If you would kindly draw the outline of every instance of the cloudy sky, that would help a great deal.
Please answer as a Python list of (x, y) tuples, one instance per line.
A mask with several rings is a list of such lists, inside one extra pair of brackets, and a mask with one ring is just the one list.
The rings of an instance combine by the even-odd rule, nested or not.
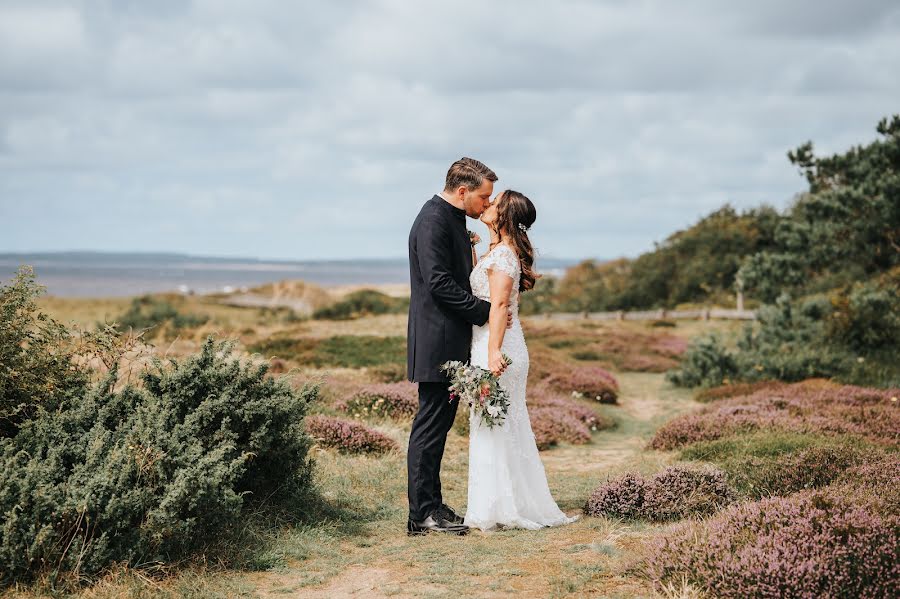
[(441, 188), (448, 164), (464, 154), (483, 160), (501, 176), (498, 185), (526, 192), (539, 208), (532, 239), (542, 255), (573, 258), (635, 255), (726, 202), (745, 208), (764, 202), (783, 208), (804, 184), (784, 153), (810, 138), (822, 154), (874, 139), (877, 120), (900, 110), (900, 4), (895, 1), (759, 0), (737, 4), (708, 0), (655, 1), (389, 0), (350, 2), (250, 0), (90, 0), (65, 2), (0, 0), (0, 252), (57, 250), (172, 251), (194, 254), (299, 259), (405, 256), (407, 231), (421, 204)]

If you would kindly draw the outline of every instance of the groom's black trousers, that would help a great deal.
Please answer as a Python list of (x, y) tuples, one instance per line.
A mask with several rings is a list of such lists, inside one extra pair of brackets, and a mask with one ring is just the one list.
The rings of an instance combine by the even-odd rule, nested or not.
[(449, 382), (419, 382), (418, 386), (419, 400), (419, 409), (411, 428), (407, 458), (408, 480), (409, 518), (415, 521), (422, 521), (443, 502), (441, 493), (440, 468), (447, 435), (454, 421), (459, 401), (455, 399), (451, 402), (449, 398)]

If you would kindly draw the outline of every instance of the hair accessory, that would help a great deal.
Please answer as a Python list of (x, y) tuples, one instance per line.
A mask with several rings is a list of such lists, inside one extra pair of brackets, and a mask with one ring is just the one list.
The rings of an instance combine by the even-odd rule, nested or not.
[(524, 232), (529, 230), (529, 227), (524, 225), (523, 223), (518, 223), (518, 228)]

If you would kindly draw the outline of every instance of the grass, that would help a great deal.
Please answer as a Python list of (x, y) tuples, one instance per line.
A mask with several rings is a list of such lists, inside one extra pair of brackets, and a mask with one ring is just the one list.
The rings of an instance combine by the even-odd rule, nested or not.
[[(86, 598), (155, 597), (331, 597), (351, 595), (377, 597), (533, 596), (538, 597), (657, 597), (647, 583), (628, 568), (647, 539), (667, 526), (587, 516), (568, 526), (538, 531), (509, 530), (486, 534), (476, 531), (462, 539), (434, 535), (416, 539), (404, 535), (407, 507), (405, 454), (377, 457), (346, 455), (314, 448), (317, 484), (323, 505), (302, 508), (318, 512), (315, 522), (296, 526), (247, 523), (255, 542), (243, 570), (231, 570), (214, 560), (173, 570), (160, 577), (129, 569), (116, 570), (77, 595)], [(297, 382), (328, 374), (318, 412), (332, 412), (334, 403), (360, 385), (381, 380), (383, 370), (405, 363), (405, 315), (389, 314), (344, 321), (289, 321), (264, 316), (256, 309), (223, 306), (207, 299), (191, 297), (179, 309), (209, 316), (210, 321), (160, 351), (193, 352), (199, 335), (208, 330), (237, 333), (247, 350), (290, 359)], [(597, 410), (617, 423), (613, 429), (596, 433), (588, 445), (563, 444), (541, 453), (551, 490), (561, 509), (570, 514), (580, 512), (589, 493), (603, 481), (629, 470), (650, 474), (675, 461), (675, 453), (646, 450), (647, 443), (661, 423), (700, 406), (688, 391), (671, 387), (659, 373), (616, 371), (621, 389), (618, 405), (597, 405)], [(678, 321), (677, 326), (654, 329), (642, 322), (560, 324), (535, 318), (524, 323), (531, 353), (571, 361), (570, 347), (550, 348), (542, 338), (564, 339), (566, 334), (595, 339), (620, 329), (629, 335), (687, 335), (713, 327), (726, 329), (734, 323), (694, 323)], [(450, 431), (442, 472), (445, 500), (460, 511), (465, 511), (468, 438)], [(99, 318), (92, 309), (117, 314), (127, 309), (130, 300), (46, 300), (45, 308), (62, 320), (79, 319), (92, 324)], [(410, 423), (383, 419), (371, 423), (406, 449)], [(39, 594), (33, 588), (7, 591), (10, 597), (30, 598)], [(695, 597), (688, 586), (673, 590), (665, 596)]]
[(406, 362), (406, 338), (399, 336), (382, 337), (369, 335), (365, 336), (339, 335), (321, 339), (307, 337), (283, 337), (262, 340), (250, 345), (248, 349), (268, 357), (273, 356), (317, 367), (330, 366), (349, 368), (360, 368), (393, 364), (401, 364)]

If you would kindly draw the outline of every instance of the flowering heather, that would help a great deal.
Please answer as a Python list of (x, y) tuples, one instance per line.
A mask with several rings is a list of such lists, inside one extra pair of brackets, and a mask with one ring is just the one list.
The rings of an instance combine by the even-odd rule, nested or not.
[(686, 351), (689, 344), (687, 340), (681, 337), (670, 335), (655, 335), (649, 345), (649, 349), (659, 354), (675, 358), (681, 357)]
[(540, 385), (528, 392), (528, 404), (535, 407), (546, 408), (568, 413), (582, 422), (592, 431), (602, 430), (614, 426), (613, 420), (609, 417), (598, 414), (593, 408), (574, 398), (560, 395), (545, 385)]
[(536, 445), (539, 451), (543, 451), (548, 449), (557, 444), (559, 441), (558, 431), (553, 422), (547, 419), (530, 419), (531, 425), (535, 440)]
[(848, 488), (856, 488), (867, 494), (868, 501), (873, 502), (877, 500), (882, 502), (880, 509), (889, 513), (900, 514), (900, 493), (896, 492), (900, 484), (900, 456), (895, 451), (884, 455), (877, 459), (871, 460), (845, 470), (836, 481), (836, 485), (840, 484)]
[(530, 420), (533, 430), (537, 427), (548, 440), (552, 439), (551, 443), (563, 441), (574, 444), (585, 444), (591, 441), (591, 432), (586, 424), (568, 412), (545, 407), (536, 407), (528, 410)]
[(694, 399), (704, 403), (732, 397), (749, 395), (762, 389), (775, 390), (781, 389), (789, 385), (779, 381), (760, 381), (751, 383), (737, 383), (727, 384), (709, 388), (701, 389), (694, 395)]
[(584, 512), (589, 515), (596, 516), (602, 515), (633, 519), (641, 518), (646, 481), (640, 474), (627, 473), (619, 477), (600, 485), (590, 496), (584, 508)]
[(307, 432), (322, 446), (335, 448), (342, 452), (351, 453), (360, 453), (379, 454), (392, 451), (399, 451), (399, 446), (393, 439), (360, 423), (321, 415), (314, 415), (306, 418), (306, 424)]
[(671, 449), (695, 442), (715, 439), (736, 433), (764, 429), (774, 429), (797, 432), (833, 434), (856, 434), (886, 445), (896, 445), (900, 439), (900, 406), (895, 398), (900, 394), (900, 389), (873, 389), (848, 385), (840, 386), (821, 386), (798, 383), (777, 388), (760, 389), (747, 395), (720, 400), (693, 413), (677, 418), (658, 429), (649, 446), (655, 449)]
[(720, 470), (710, 467), (693, 467), (671, 466), (653, 476), (649, 481), (645, 489), (643, 511), (646, 518), (658, 521), (675, 520), (686, 516), (711, 514), (733, 500), (733, 494), (726, 481), (726, 475)]
[(615, 378), (606, 370), (597, 366), (586, 365), (570, 367), (557, 372), (550, 376), (546, 381), (554, 388), (561, 391), (596, 400), (602, 403), (616, 403), (619, 387)]
[(361, 389), (348, 400), (337, 405), (340, 409), (358, 417), (375, 416), (383, 416), (396, 419), (413, 419), (418, 409), (418, 395), (417, 386), (413, 383), (405, 381), (394, 383), (387, 383), (367, 385)]
[(877, 458), (882, 454), (846, 446), (814, 446), (773, 458), (751, 457), (734, 461), (726, 466), (736, 486), (745, 491), (747, 495), (757, 498), (775, 495), (787, 495), (798, 491), (823, 487), (837, 480), (850, 468)]
[(647, 519), (657, 521), (675, 520), (683, 517), (710, 514), (734, 500), (723, 471), (708, 467), (698, 467), (671, 466), (647, 479), (633, 473), (629, 473), (601, 485), (592, 493), (584, 509), (587, 514), (595, 516), (605, 515), (633, 519)]
[(818, 598), (822, 597), (883, 598), (900, 596), (900, 519), (896, 512), (886, 512), (881, 505), (867, 502), (843, 486), (816, 490), (735, 505), (702, 522), (685, 523), (650, 543), (644, 563), (648, 577), (661, 588), (684, 579), (716, 597)]

